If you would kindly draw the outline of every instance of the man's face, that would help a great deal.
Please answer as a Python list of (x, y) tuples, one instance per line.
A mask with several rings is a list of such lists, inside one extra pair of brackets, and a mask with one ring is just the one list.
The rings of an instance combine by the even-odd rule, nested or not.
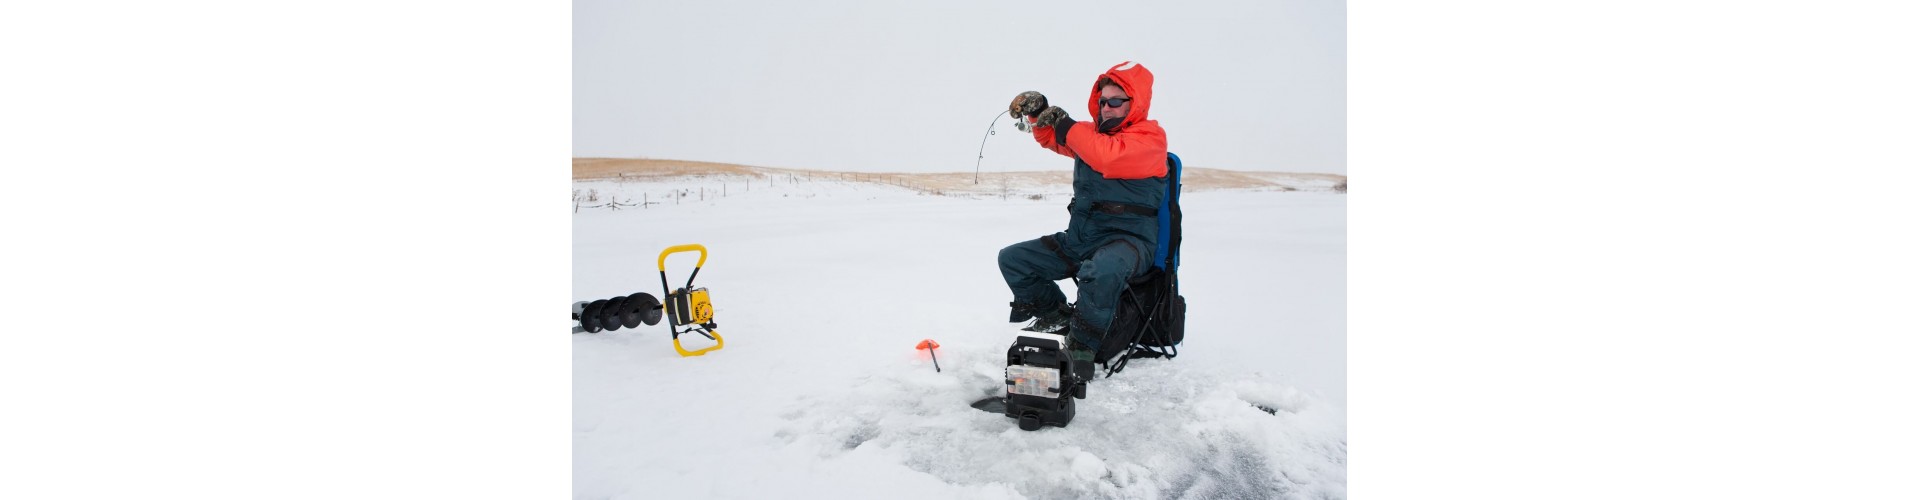
[[(1129, 96), (1117, 85), (1109, 84), (1102, 87), (1101, 92), (1100, 117), (1102, 121), (1115, 118), (1124, 118), (1129, 112), (1131, 108), (1131, 101)], [(1105, 100), (1112, 98), (1130, 99), (1117, 108), (1105, 105)]]

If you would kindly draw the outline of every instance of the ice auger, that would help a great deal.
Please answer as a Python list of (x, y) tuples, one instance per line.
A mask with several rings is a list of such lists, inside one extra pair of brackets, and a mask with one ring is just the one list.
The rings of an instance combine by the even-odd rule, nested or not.
[[(670, 247), (662, 251), (657, 260), (665, 303), (644, 292), (621, 297), (574, 303), (572, 317), (577, 323), (573, 329), (574, 333), (596, 333), (604, 329), (610, 331), (626, 328), (635, 328), (642, 323), (649, 325), (657, 324), (664, 313), (669, 322), (675, 349), (681, 356), (698, 356), (724, 347), (724, 339), (718, 334), (709, 293), (706, 288), (690, 288), (707, 258), (707, 249), (701, 244), (685, 244)], [(677, 289), (671, 288), (666, 273), (665, 259), (670, 254), (697, 250), (701, 255), (685, 285)], [(678, 337), (685, 333), (696, 333), (715, 341), (713, 346), (693, 351), (685, 350)]]

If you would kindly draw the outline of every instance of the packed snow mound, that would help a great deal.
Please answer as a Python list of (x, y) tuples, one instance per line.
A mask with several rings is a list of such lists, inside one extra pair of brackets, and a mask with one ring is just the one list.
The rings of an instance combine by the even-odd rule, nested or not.
[[(1186, 193), (1181, 289), (1189, 305), (1186, 341), (1177, 360), (1134, 360), (1123, 373), (1093, 383), (1069, 427), (1021, 431), (1014, 420), (968, 406), (1001, 388), (1006, 349), (1019, 331), (1005, 320), (1010, 297), (994, 260), (1000, 248), (1065, 228), (1064, 198), (938, 196), (895, 185), (827, 178), (714, 176), (703, 178), (575, 182), (576, 192), (627, 203), (619, 207), (580, 208), (573, 216), (573, 296), (553, 304), (559, 334), (558, 311), (572, 302), (642, 292), (660, 295), (659, 252), (669, 246), (700, 242), (711, 252), (694, 285), (709, 288), (724, 348), (699, 357), (679, 357), (664, 324), (573, 336), (573, 495), (578, 498), (1345, 498), (1345, 196), (1305, 191), (1214, 191)], [(698, 256), (684, 252), (665, 259), (672, 287), (682, 286)], [(937, 373), (927, 352), (913, 349), (923, 338), (939, 341)], [(712, 344), (691, 333), (680, 338), (689, 350)]]

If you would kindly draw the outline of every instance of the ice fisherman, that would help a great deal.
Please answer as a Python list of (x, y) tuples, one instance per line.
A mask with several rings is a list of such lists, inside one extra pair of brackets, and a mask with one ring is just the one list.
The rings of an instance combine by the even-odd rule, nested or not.
[[(1009, 322), (1034, 321), (1024, 330), (1048, 333), (1065, 333), (1074, 374), (1081, 381), (1091, 380), (1095, 355), (1101, 349), (1127, 281), (1149, 271), (1158, 235), (1156, 212), (1167, 192), (1168, 151), (1165, 133), (1156, 121), (1147, 119), (1152, 96), (1153, 75), (1146, 67), (1130, 61), (1113, 66), (1098, 77), (1089, 96), (1088, 111), (1097, 121), (1074, 121), (1063, 108), (1047, 105), (1044, 95), (1031, 91), (1021, 93), (1010, 105), (1010, 114), (1033, 118), (1032, 134), (1041, 147), (1074, 159), (1073, 198), (1068, 207), (1070, 215), (1066, 230), (1008, 246), (1000, 251), (997, 263), (1013, 294)], [(1056, 280), (1076, 279), (1076, 305), (1070, 307)]]

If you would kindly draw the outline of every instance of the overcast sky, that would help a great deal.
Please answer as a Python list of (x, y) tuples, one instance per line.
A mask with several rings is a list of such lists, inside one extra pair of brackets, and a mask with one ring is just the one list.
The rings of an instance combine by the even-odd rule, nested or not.
[[(1084, 104), (1094, 79), (1113, 64), (1135, 60), (1156, 75), (1151, 115), (1168, 133), (1170, 149), (1191, 166), (1255, 170), (1345, 173), (1345, 9), (1342, 1), (1150, 2), (853, 1), (847, 2), (715, 1), (688, 2), (575, 0), (573, 4), (573, 154), (577, 157), (649, 157), (830, 170), (929, 172), (973, 171), (984, 132), (1016, 93), (1037, 89), (1082, 121), (1090, 119)], [(981, 171), (1066, 169), (1072, 161), (1041, 149), (1003, 117), (986, 143)]]

